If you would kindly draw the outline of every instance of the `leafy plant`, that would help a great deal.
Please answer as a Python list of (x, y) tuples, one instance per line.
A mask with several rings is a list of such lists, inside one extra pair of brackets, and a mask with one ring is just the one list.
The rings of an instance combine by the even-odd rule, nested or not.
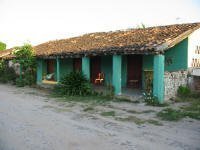
[(143, 92), (145, 102), (149, 105), (154, 105), (152, 106), (159, 104), (159, 102), (157, 98), (157, 97), (154, 96), (152, 92), (147, 93), (149, 92), (145, 92), (144, 94)]
[(13, 68), (8, 66), (8, 64), (5, 60), (1, 60), (3, 61), (0, 61), (0, 82), (5, 83), (9, 82), (10, 83), (15, 83), (15, 79), (16, 81), (17, 76), (14, 69)]
[(16, 84), (19, 86), (31, 85), (36, 83), (36, 58), (34, 56), (34, 52), (32, 46), (29, 44), (24, 44), (23, 46), (19, 47), (15, 47), (14, 54), (15, 56), (14, 63), (18, 63), (20, 64), (21, 74), (16, 81)]
[(6, 48), (6, 44), (2, 42), (0, 42), (0, 50), (5, 50)]
[(55, 88), (55, 92), (58, 94), (65, 96), (83, 96), (90, 95), (92, 94), (92, 90), (91, 85), (89, 81), (83, 74), (82, 72), (72, 72), (64, 76)]
[(168, 106), (168, 104), (166, 103), (161, 103), (159, 102), (157, 97), (152, 94), (154, 93), (150, 92), (149, 93), (145, 92), (144, 94), (143, 92), (144, 99), (147, 105), (155, 106), (162, 107)]
[(188, 87), (184, 86), (179, 86), (178, 90), (177, 91), (178, 96), (182, 97), (186, 97), (190, 95), (191, 93), (191, 91)]

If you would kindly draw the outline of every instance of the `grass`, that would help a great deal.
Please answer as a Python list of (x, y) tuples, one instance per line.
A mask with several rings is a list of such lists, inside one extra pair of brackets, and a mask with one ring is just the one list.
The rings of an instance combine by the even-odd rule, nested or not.
[(160, 126), (164, 125), (162, 123), (156, 120), (150, 119), (145, 121), (145, 122), (155, 125)]
[(144, 124), (145, 122), (145, 121), (135, 116), (129, 116), (124, 118), (120, 117), (116, 117), (115, 119), (121, 121), (122, 121), (125, 122), (123, 121), (128, 122), (133, 122), (138, 125)]
[(150, 120), (144, 120), (139, 118), (135, 116), (129, 116), (124, 118), (120, 117), (116, 117), (115, 119), (120, 121), (127, 122), (133, 122), (138, 125), (140, 125), (145, 123), (154, 124), (152, 125), (162, 126), (163, 124), (156, 120), (148, 119)]
[(129, 113), (138, 114), (148, 113), (152, 113), (156, 111), (152, 110), (148, 110), (140, 111), (131, 110), (126, 111)]
[(175, 102), (187, 102), (186, 104), (188, 105), (184, 106), (181, 107), (177, 110), (170, 108), (165, 109), (156, 114), (158, 115), (157, 116), (161, 118), (162, 120), (173, 121), (177, 121), (183, 118), (188, 117), (194, 119), (200, 120), (200, 93), (190, 93), (189, 95), (185, 96), (177, 97), (175, 100)]
[(92, 107), (87, 107), (82, 110), (85, 112), (93, 111), (96, 110)]
[(75, 102), (88, 103), (95, 105), (103, 105), (107, 103), (112, 101), (113, 102), (130, 102), (130, 100), (118, 98), (115, 98), (107, 96), (103, 96), (99, 95), (95, 96), (60, 96), (53, 94), (52, 93), (51, 97), (56, 98), (57, 98), (57, 101), (67, 102), (71, 102), (71, 101)]
[(170, 121), (177, 121), (183, 118), (184, 118), (183, 114), (180, 110), (176, 110), (171, 108), (167, 108), (157, 113), (157, 116), (163, 120)]
[(110, 116), (114, 117), (115, 115), (115, 111), (105, 111), (107, 112), (102, 112), (101, 115), (104, 116)]

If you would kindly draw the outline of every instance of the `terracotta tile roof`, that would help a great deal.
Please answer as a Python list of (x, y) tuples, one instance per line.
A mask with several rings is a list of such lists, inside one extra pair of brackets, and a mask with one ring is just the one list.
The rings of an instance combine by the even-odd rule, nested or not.
[(184, 39), (196, 29), (200, 28), (200, 23), (191, 23), (187, 24), (179, 24), (163, 26), (151, 27), (143, 29), (132, 29), (120, 31), (108, 32), (100, 32), (87, 34), (77, 37), (66, 39), (51, 41), (35, 46), (34, 48), (38, 57), (59, 56), (71, 57), (75, 56), (90, 55), (95, 55), (118, 54), (130, 54), (159, 53), (173, 46), (179, 42)]
[(0, 59), (9, 59), (13, 58), (13, 53), (12, 55), (13, 51), (13, 48), (9, 49), (3, 50), (0, 51)]

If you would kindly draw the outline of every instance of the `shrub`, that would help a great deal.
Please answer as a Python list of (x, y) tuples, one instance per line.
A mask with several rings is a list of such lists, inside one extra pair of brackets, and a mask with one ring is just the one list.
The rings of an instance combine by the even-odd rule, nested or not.
[(16, 81), (17, 86), (21, 86), (30, 85), (28, 86), (35, 84), (36, 82), (36, 58), (34, 56), (34, 52), (32, 46), (30, 44), (26, 44), (20, 47), (17, 47), (16, 46), (14, 56), (15, 54), (15, 59), (13, 60), (15, 63), (19, 63), (21, 67), (22, 74)]
[(90, 95), (92, 94), (92, 90), (91, 85), (89, 81), (82, 73), (83, 72), (72, 72), (64, 76), (55, 88), (55, 92), (60, 95), (71, 96), (83, 96)]
[(151, 92), (147, 93), (149, 92), (145, 92), (144, 94), (143, 92), (145, 103), (146, 101), (147, 105), (151, 105), (154, 106), (159, 104), (158, 98), (154, 96)]
[(5, 83), (9, 83), (7, 82), (11, 83), (15, 83), (15, 81), (17, 77), (17, 76), (14, 69), (11, 67), (9, 67), (6, 61), (1, 61), (0, 64), (0, 82)]
[(178, 96), (182, 97), (186, 97), (190, 95), (191, 93), (191, 91), (188, 87), (184, 86), (179, 86), (178, 90), (177, 91)]

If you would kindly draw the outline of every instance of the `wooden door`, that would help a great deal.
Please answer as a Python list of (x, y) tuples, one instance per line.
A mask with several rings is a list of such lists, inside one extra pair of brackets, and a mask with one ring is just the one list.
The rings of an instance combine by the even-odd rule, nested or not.
[(142, 83), (142, 55), (133, 55), (131, 56), (127, 56), (127, 86), (131, 87), (140, 88)]
[(54, 69), (55, 61), (53, 60), (47, 60), (47, 74), (49, 74), (54, 73)]
[(82, 67), (82, 62), (81, 58), (74, 58), (73, 61), (73, 65), (74, 71), (81, 71)]
[(101, 71), (101, 57), (95, 57), (91, 58), (91, 82), (94, 83), (95, 83), (95, 79), (99, 76), (98, 75)]

